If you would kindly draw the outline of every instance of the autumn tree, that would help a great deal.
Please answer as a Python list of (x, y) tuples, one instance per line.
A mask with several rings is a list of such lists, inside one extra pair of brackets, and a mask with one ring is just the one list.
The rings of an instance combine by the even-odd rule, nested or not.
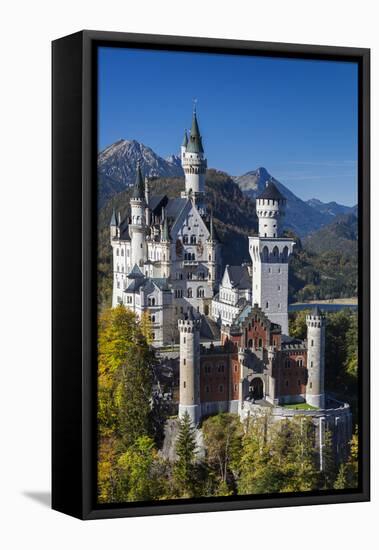
[(340, 465), (337, 477), (333, 487), (336, 489), (355, 488), (358, 487), (359, 475), (359, 449), (358, 428), (357, 426), (350, 442), (350, 451), (349, 456), (346, 462)]
[(143, 336), (139, 322), (135, 314), (120, 304), (117, 308), (104, 310), (99, 317), (98, 328), (98, 413), (99, 447), (98, 473), (99, 485), (99, 499), (104, 502), (115, 501), (115, 485), (114, 472), (119, 455), (136, 442), (139, 437), (149, 435), (151, 423), (151, 400), (153, 376), (152, 371), (153, 354)]

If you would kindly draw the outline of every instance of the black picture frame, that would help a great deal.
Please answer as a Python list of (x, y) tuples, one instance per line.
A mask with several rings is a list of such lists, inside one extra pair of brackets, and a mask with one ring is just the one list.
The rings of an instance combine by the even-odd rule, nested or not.
[[(307, 505), (368, 501), (370, 497), (370, 193), (370, 49), (169, 36), (93, 31), (85, 30), (52, 42), (52, 72), (53, 120), (52, 127), (53, 187), (52, 312), (52, 508), (81, 519), (113, 518), (118, 517)], [(210, 498), (115, 505), (96, 505), (96, 395), (96, 199), (97, 109), (96, 48), (102, 45), (151, 49), (208, 52), (293, 58), (356, 61), (359, 68), (359, 146), (358, 169), (359, 195), (359, 363), (361, 370), (359, 390), (360, 412), (359, 418), (360, 480), (358, 489), (312, 493)]]

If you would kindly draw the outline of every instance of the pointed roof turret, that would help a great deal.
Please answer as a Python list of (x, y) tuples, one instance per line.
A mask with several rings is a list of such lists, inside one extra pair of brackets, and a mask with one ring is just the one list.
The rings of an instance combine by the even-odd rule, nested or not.
[(116, 217), (115, 210), (113, 207), (112, 215), (110, 223), (110, 226), (117, 226), (117, 222)]
[(182, 146), (186, 148), (188, 144), (188, 140), (187, 129), (185, 129), (184, 134), (183, 143), (182, 141)]
[(187, 149), (188, 152), (197, 153), (204, 153), (202, 142), (202, 140), (199, 129), (196, 112), (196, 109), (194, 109), (193, 114), (192, 123)]
[(272, 180), (266, 182), (266, 185), (263, 191), (256, 197), (258, 200), (261, 199), (284, 200), (286, 200), (285, 198), (280, 192)]
[(140, 165), (140, 161), (138, 161), (137, 164), (136, 178), (133, 190), (132, 197), (134, 199), (144, 199), (145, 197), (145, 188)]
[(320, 317), (322, 316), (322, 312), (319, 306), (317, 305), (313, 307), (311, 314), (314, 316)]

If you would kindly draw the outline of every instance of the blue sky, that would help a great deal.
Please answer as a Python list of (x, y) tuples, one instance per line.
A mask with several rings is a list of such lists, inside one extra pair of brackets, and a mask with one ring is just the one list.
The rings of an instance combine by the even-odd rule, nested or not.
[(261, 165), (303, 200), (315, 197), (326, 202), (334, 200), (342, 204), (353, 205), (357, 203), (357, 121), (358, 105), (357, 90), (358, 80), (357, 65), (353, 63), (219, 55), (109, 48), (99, 48), (99, 151), (120, 138), (137, 140), (150, 147), (164, 158), (179, 151), (184, 129), (190, 127), (193, 101), (196, 97), (199, 122), (209, 166), (238, 176)]

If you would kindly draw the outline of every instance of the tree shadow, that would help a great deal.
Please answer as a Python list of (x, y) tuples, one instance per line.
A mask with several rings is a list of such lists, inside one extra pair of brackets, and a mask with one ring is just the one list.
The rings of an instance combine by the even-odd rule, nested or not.
[(51, 507), (51, 492), (45, 491), (24, 491), (22, 494), (26, 497), (27, 497), (44, 506)]

